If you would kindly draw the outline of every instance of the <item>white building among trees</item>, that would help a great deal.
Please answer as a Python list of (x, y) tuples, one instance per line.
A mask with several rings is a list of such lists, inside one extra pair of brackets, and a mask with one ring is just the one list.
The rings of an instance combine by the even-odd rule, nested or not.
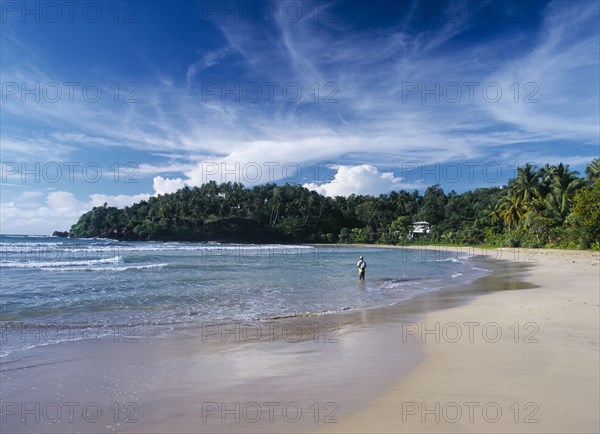
[(410, 238), (415, 239), (415, 238), (419, 238), (429, 234), (430, 232), (430, 225), (428, 222), (424, 221), (418, 221), (420, 222), (415, 222), (414, 221), (412, 230), (410, 234)]

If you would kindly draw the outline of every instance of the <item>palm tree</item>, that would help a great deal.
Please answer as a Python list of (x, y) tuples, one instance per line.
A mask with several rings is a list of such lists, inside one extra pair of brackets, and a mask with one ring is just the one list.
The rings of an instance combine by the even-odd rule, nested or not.
[(542, 199), (551, 191), (551, 187), (556, 171), (556, 166), (546, 163), (543, 167), (539, 169), (538, 173), (540, 178), (540, 195)]
[(553, 188), (566, 193), (571, 197), (577, 189), (582, 186), (580, 178), (578, 177), (579, 173), (576, 171), (569, 171), (569, 165), (563, 165), (561, 162), (557, 167), (556, 173), (553, 179)]
[(535, 166), (528, 163), (524, 166), (518, 168), (517, 175), (513, 187), (514, 191), (518, 197), (520, 197), (523, 207), (527, 208), (531, 201), (535, 198), (540, 197), (540, 175)]
[(557, 189), (555, 189), (545, 197), (544, 203), (552, 218), (559, 219), (562, 223), (569, 213), (570, 207), (570, 201), (568, 198), (566, 193)]
[(552, 178), (551, 191), (545, 196), (543, 204), (552, 217), (564, 221), (570, 211), (572, 200), (576, 191), (583, 186), (582, 180), (578, 176), (578, 172), (569, 170), (569, 165), (564, 165), (561, 163), (553, 169), (555, 169)]
[(593, 181), (597, 179), (600, 179), (600, 158), (595, 158), (591, 163), (587, 165), (585, 172), (586, 172), (587, 178), (588, 180)]
[(483, 211), (485, 217), (488, 218), (492, 225), (497, 225), (503, 222), (502, 213), (502, 202), (497, 202), (495, 206), (493, 208), (489, 207)]
[(576, 176), (580, 174), (576, 171), (571, 171), (569, 165), (565, 165), (561, 162), (556, 167), (553, 179), (559, 178), (563, 178), (570, 175), (574, 175)]
[(276, 223), (279, 216), (279, 213), (282, 200), (282, 195), (281, 188), (275, 187), (272, 192), (272, 197), (270, 201), (271, 215), (269, 225), (274, 227)]
[(518, 192), (514, 192), (509, 196), (504, 196), (501, 200), (499, 204), (500, 215), (504, 221), (505, 224), (510, 227), (515, 227), (522, 218), (526, 214), (527, 210), (522, 197)]

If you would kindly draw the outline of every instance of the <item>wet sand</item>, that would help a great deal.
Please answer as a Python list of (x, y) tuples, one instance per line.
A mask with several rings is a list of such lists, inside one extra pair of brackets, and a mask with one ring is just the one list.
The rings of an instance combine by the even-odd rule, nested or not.
[(406, 376), (394, 382), (389, 390), (352, 417), (320, 431), (352, 433), (365, 432), (412, 432), (567, 433), (600, 432), (599, 412), (600, 400), (599, 356), (600, 254), (596, 252), (501, 249), (499, 254), (516, 262), (526, 257), (529, 264), (526, 280), (537, 287), (523, 291), (510, 290), (494, 292), (472, 299), (468, 304), (430, 312), (408, 331), (407, 340), (418, 342), (425, 354), (425, 360)]
[[(526, 301), (545, 285), (526, 276), (538, 267), (533, 261), (498, 260), (498, 254), (480, 258), (482, 267), (494, 269), (493, 274), (464, 287), (449, 288), (412, 299), (397, 306), (313, 317), (293, 318), (253, 323), (206, 324), (201, 328), (179, 330), (162, 337), (128, 338), (121, 334), (95, 341), (77, 341), (37, 348), (26, 358), (3, 363), (0, 371), (0, 386), (2, 393), (2, 432), (300, 432), (333, 430), (337, 432), (411, 431), (449, 431), (443, 424), (413, 426), (400, 420), (406, 381), (416, 381), (412, 401), (424, 400), (419, 378), (429, 379), (431, 397), (441, 401), (445, 395), (436, 394), (439, 387), (452, 387), (448, 379), (468, 365), (451, 363), (457, 348), (468, 362), (472, 359), (494, 364), (496, 359), (480, 358), (479, 351), (489, 352), (489, 347), (458, 342), (450, 346), (429, 342), (435, 335), (435, 321), (460, 322), (472, 317), (481, 323), (492, 320), (494, 312), (507, 310), (500, 302), (492, 302), (492, 310), (474, 310), (482, 315), (464, 314), (481, 300), (510, 294)], [(439, 334), (442, 340), (452, 338), (452, 329), (441, 324)], [(515, 344), (508, 361), (515, 357), (520, 361), (526, 354)], [(513, 324), (513, 316), (497, 320), (503, 330)], [(426, 334), (426, 344), (421, 343), (421, 328), (433, 328), (433, 334)], [(459, 393), (462, 398), (477, 399), (468, 388)], [(521, 325), (536, 320), (526, 314)], [(459, 431), (477, 427), (454, 425)], [(503, 432), (496, 423), (494, 432)], [(490, 348), (500, 348), (501, 341)], [(470, 373), (480, 368), (475, 364)]]
[(119, 335), (96, 342), (87, 341), (65, 342), (35, 349), (25, 358), (2, 363), (0, 371), (3, 417), (0, 427), (2, 432), (197, 432), (305, 432), (327, 422), (335, 423), (363, 408), (365, 402), (375, 399), (389, 384), (389, 378), (399, 378), (418, 362), (421, 356), (416, 345), (405, 344), (389, 333), (380, 333), (387, 325), (373, 323), (372, 314), (363, 312), (336, 318), (300, 318), (258, 323), (211, 323), (202, 328), (174, 331), (163, 337), (144, 337), (126, 343)]

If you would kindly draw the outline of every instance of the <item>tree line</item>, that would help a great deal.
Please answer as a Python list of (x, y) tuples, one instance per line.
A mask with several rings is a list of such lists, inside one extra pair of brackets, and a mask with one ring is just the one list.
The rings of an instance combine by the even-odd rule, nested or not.
[(515, 177), (502, 187), (480, 188), (459, 194), (453, 191), (446, 194), (439, 185), (429, 186), (422, 195), (417, 189), (411, 192), (402, 190), (376, 196), (366, 195), (327, 197), (298, 185), (278, 185), (271, 183), (248, 188), (239, 183), (217, 183), (212, 181), (197, 187), (185, 187), (172, 194), (160, 195), (121, 209), (104, 204), (82, 215), (69, 231), (68, 237), (100, 237), (124, 240), (253, 242), (258, 243), (286, 242), (317, 243), (366, 243), (403, 244), (411, 242), (407, 237), (414, 221), (428, 221), (432, 229), (423, 241), (431, 243), (466, 244), (483, 244), (491, 246), (520, 247), (600, 248), (600, 159), (594, 159), (587, 167), (583, 178), (565, 164), (537, 166), (529, 164), (519, 167)]

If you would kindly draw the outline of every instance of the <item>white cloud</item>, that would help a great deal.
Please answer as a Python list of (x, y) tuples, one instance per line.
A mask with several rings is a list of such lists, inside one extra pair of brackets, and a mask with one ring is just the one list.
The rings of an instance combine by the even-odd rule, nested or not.
[(186, 78), (189, 82), (193, 80), (197, 74), (210, 67), (219, 64), (223, 60), (230, 54), (232, 50), (228, 48), (225, 48), (214, 51), (211, 51), (205, 54), (198, 60), (189, 66), (186, 73)]
[(91, 208), (89, 203), (77, 200), (73, 193), (62, 191), (54, 191), (45, 195), (41, 194), (32, 194), (32, 192), (24, 192), (20, 194), (18, 200), (0, 204), (0, 233), (13, 234), (50, 234), (55, 230), (67, 230), (77, 219), (82, 213), (87, 211)]
[(49, 208), (59, 213), (72, 213), (86, 205), (79, 200), (78, 201), (73, 193), (64, 191), (56, 191), (48, 193), (46, 200)]
[[(148, 200), (152, 195), (148, 194), (124, 195), (90, 194), (87, 200), (79, 200), (72, 192), (64, 191), (52, 191), (46, 194), (40, 192), (24, 191), (16, 196), (16, 200), (0, 203), (0, 233), (11, 234), (50, 234), (56, 230), (68, 230), (78, 219), (84, 213), (90, 211), (93, 207), (102, 206), (105, 202), (109, 206), (122, 208), (144, 200)], [(180, 182), (183, 187), (182, 179), (165, 179), (161, 177), (155, 177), (155, 185), (156, 189), (153, 195), (163, 194), (171, 190), (175, 191)]]
[(143, 200), (147, 200), (152, 196), (148, 194), (128, 195), (115, 195), (95, 194), (91, 194), (90, 197), (90, 205), (87, 210), (92, 209), (90, 207), (101, 206), (105, 203), (110, 206), (121, 208), (126, 207)]
[(28, 138), (20, 137), (13, 137), (3, 132), (1, 137), (2, 143), (2, 159), (4, 164), (2, 166), (3, 171), (9, 168), (16, 171), (16, 173), (20, 173), (21, 165), (25, 164), (26, 168), (31, 166), (34, 162), (29, 165), (26, 164), (26, 160), (38, 159), (43, 155), (45, 161), (65, 161), (68, 157), (76, 148), (59, 139), (52, 140), (42, 135), (34, 135)]
[(182, 172), (194, 169), (195, 165), (194, 163), (181, 163), (176, 161), (172, 161), (164, 164), (156, 165), (145, 163), (139, 164), (137, 173), (141, 176), (152, 176), (164, 173)]
[(366, 164), (355, 166), (339, 166), (338, 171), (331, 182), (321, 184), (311, 183), (305, 184), (304, 187), (314, 190), (321, 194), (332, 197), (339, 196), (348, 196), (352, 194), (376, 195), (407, 187), (402, 184), (402, 179), (394, 176), (393, 172), (380, 172), (376, 167)]
[(593, 2), (552, 2), (547, 9), (541, 34), (528, 51), (506, 63), (488, 78), (486, 82), (499, 84), (504, 94), (497, 102), (481, 106), (498, 121), (508, 122), (526, 131), (543, 134), (554, 139), (585, 141), (597, 145), (598, 135), (598, 118), (600, 114), (598, 95), (598, 76), (600, 72), (600, 64), (598, 56), (598, 4)]
[(185, 186), (184, 181), (180, 178), (171, 179), (169, 178), (164, 178), (161, 176), (157, 176), (153, 178), (153, 187), (155, 191), (155, 195), (159, 195), (173, 193)]
[(230, 143), (231, 150), (226, 157), (202, 160), (194, 169), (184, 172), (187, 177), (185, 181), (187, 185), (200, 185), (212, 180), (219, 182), (240, 182), (246, 185), (274, 182), (281, 179), (295, 179), (297, 167), (327, 160), (334, 162), (335, 157), (344, 152), (359, 152), (364, 149), (358, 137), (344, 134), (334, 135), (333, 131), (324, 129), (314, 130), (309, 129), (309, 133), (298, 130), (295, 138), (281, 138), (274, 140), (240, 141)]

